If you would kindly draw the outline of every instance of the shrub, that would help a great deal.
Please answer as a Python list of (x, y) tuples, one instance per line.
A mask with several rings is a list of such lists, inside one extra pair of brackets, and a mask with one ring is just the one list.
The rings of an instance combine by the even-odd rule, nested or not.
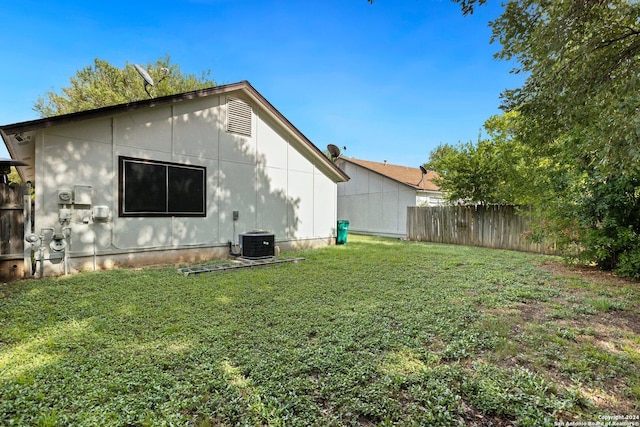
[(620, 255), (620, 258), (617, 267), (616, 271), (620, 276), (629, 278), (637, 280), (640, 280), (640, 249), (636, 248)]

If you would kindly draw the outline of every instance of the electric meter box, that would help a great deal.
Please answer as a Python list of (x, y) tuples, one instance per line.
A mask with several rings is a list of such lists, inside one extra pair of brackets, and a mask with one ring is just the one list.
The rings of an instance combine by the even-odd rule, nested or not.
[(107, 220), (109, 217), (109, 207), (100, 205), (98, 206), (94, 206), (92, 212), (92, 216), (94, 220)]
[(77, 205), (92, 205), (92, 187), (84, 185), (75, 185), (73, 189), (74, 197), (73, 203)]
[(72, 218), (72, 214), (71, 209), (66, 208), (63, 208), (59, 209), (59, 219), (60, 223), (70, 222)]
[(67, 205), (69, 205), (73, 203), (73, 194), (71, 190), (67, 189), (59, 189), (58, 192), (58, 204)]

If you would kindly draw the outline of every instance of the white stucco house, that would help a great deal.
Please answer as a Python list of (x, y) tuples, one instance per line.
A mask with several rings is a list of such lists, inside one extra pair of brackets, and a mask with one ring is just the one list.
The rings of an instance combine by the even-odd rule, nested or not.
[(0, 126), (0, 133), (13, 159), (24, 161), (28, 165), (17, 168), (23, 180), (35, 185), (34, 234), (41, 237), (35, 257), (42, 256), (45, 274), (150, 264), (197, 261), (227, 255), (230, 243), (237, 243), (239, 234), (256, 230), (270, 230), (281, 249), (327, 245), (335, 241), (337, 213), (337, 183), (348, 181), (348, 175), (334, 164), (247, 81), (207, 89), (31, 121)]
[(378, 235), (402, 238), (406, 237), (406, 219), (408, 206), (437, 206), (445, 203), (443, 194), (439, 187), (432, 182), (436, 172), (429, 171), (425, 174), (418, 168), (395, 165), (343, 157), (336, 159), (336, 163), (351, 179), (338, 184), (338, 219), (349, 221), (349, 230), (357, 233)]

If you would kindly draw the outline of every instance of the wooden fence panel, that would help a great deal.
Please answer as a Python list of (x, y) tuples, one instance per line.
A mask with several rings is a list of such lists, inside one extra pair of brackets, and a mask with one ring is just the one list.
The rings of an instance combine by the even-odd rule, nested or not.
[(23, 257), (24, 247), (24, 198), (25, 186), (13, 184), (0, 184), (0, 257), (12, 256)]
[(484, 247), (551, 254), (556, 252), (555, 245), (534, 242), (529, 239), (532, 229), (532, 217), (530, 208), (517, 208), (513, 206), (438, 206), (434, 207), (407, 207), (407, 239), (411, 240)]

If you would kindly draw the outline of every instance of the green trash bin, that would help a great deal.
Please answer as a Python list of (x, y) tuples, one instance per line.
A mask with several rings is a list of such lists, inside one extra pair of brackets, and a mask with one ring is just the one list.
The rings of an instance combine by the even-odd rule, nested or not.
[(347, 220), (338, 220), (337, 225), (337, 231), (336, 244), (346, 244), (347, 242), (347, 238), (349, 226), (349, 221)]

